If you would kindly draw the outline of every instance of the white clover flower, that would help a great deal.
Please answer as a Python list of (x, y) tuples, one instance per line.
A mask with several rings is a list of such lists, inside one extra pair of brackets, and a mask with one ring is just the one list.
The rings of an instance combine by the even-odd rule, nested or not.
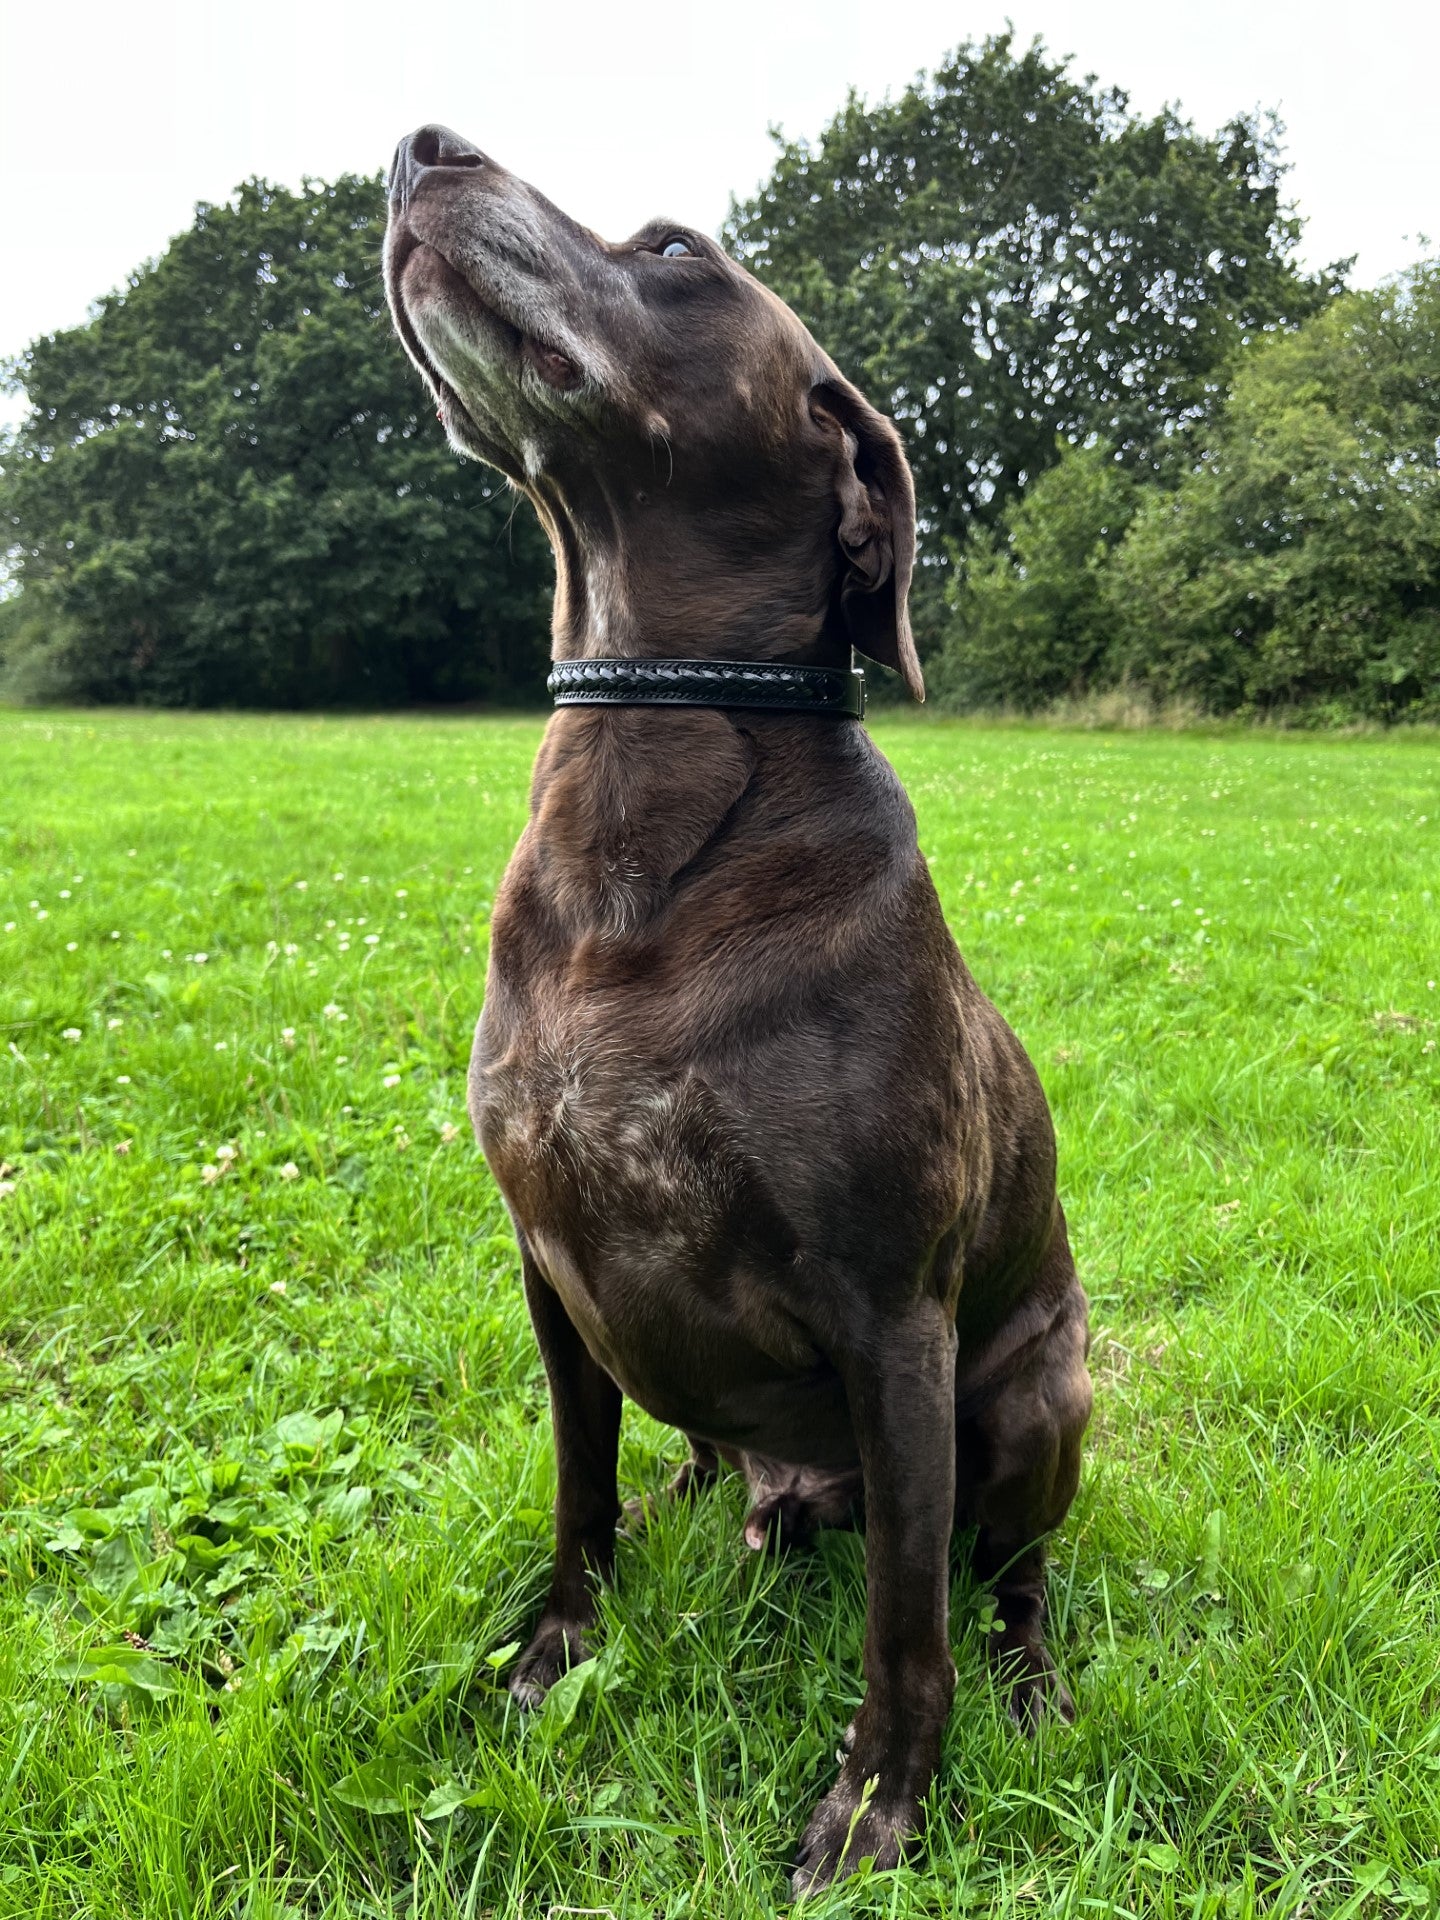
[(10, 921), (5, 924), (5, 932), (10, 933), (16, 930), (16, 922)]
[(342, 1017), (342, 1011), (337, 1003), (331, 1002), (323, 1006), (322, 1013), (324, 1018), (333, 1020)]
[(62, 1035), (64, 1039), (72, 1043), (80, 1041), (82, 1037), (82, 1032), (79, 1028), (73, 1027), (69, 1027), (63, 1030)]
[(206, 964), (208, 960), (208, 954), (205, 952), (198, 951), (187, 957), (194, 963), (200, 965)]
[(292, 1027), (286, 1027), (281, 1029), (281, 1038), (286, 1047), (293, 1049), (295, 1045), (295, 1029)]
[(222, 1052), (227, 1050), (228, 1044), (225, 1040), (215, 1042), (214, 1049), (217, 1052)]
[(272, 1294), (283, 1297), (287, 1291), (287, 1283), (283, 1278), (270, 1283), (269, 1290)]
[(308, 881), (301, 879), (294, 883), (297, 890), (306, 891), (308, 887)]
[(396, 889), (395, 897), (399, 899), (403, 899), (407, 897), (409, 891), (405, 888), (401, 887)]
[(237, 1156), (237, 1148), (232, 1144), (223, 1144), (216, 1149), (216, 1161), (228, 1164), (234, 1161)]
[(287, 942), (284, 947), (284, 951), (287, 956), (293, 956), (299, 953), (298, 943), (291, 942)]
[(383, 1085), (387, 1088), (392, 1088), (396, 1086), (400, 1083), (401, 1076), (397, 1073), (391, 1073), (383, 1076)]
[(116, 941), (121, 938), (121, 934), (119, 930), (113, 930), (109, 936), (112, 941)]
[(460, 1129), (454, 1122), (446, 1121), (440, 1129), (440, 1137), (443, 1144), (449, 1144), (459, 1137)]
[(16, 1191), (16, 1182), (10, 1179), (0, 1180), (0, 1201), (9, 1197)]
[(200, 1169), (200, 1176), (205, 1185), (213, 1185), (220, 1177), (221, 1169), (213, 1164), (204, 1164)]
[(48, 919), (48, 910), (43, 909), (39, 909), (36, 916), (37, 919), (42, 921)]
[(131, 1077), (127, 1074), (123, 1074), (116, 1077), (116, 1084), (120, 1086), (127, 1086), (131, 1084)]
[(69, 899), (71, 894), (69, 889), (61, 889), (58, 896), (62, 899)]
[(333, 882), (340, 883), (344, 881), (345, 877), (344, 872), (337, 872), (332, 875)]
[(279, 1175), (283, 1180), (291, 1181), (299, 1177), (300, 1170), (294, 1161), (287, 1161), (279, 1168)]
[(66, 943), (66, 952), (73, 952), (77, 950), (77, 942), (71, 941)]
[(379, 944), (380, 936), (372, 933), (364, 936), (364, 943), (369, 946), (374, 946)]

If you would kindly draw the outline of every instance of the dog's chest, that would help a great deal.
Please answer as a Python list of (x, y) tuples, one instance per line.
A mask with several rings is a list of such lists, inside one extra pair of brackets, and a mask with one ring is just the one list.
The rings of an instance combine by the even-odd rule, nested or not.
[(478, 1135), (502, 1189), (524, 1222), (590, 1245), (604, 1245), (622, 1219), (630, 1231), (674, 1229), (694, 1249), (728, 1228), (757, 1176), (731, 1118), (704, 1079), (694, 1069), (667, 1076), (646, 1068), (633, 1054), (594, 1040), (512, 1046), (479, 1068), (472, 1081), (472, 1112)]
[(785, 1307), (782, 1279), (795, 1257), (794, 1236), (725, 1103), (694, 1069), (670, 1078), (645, 1072), (593, 1045), (516, 1047), (489, 1060), (472, 1076), (472, 1107), (480, 1142), (533, 1255), (593, 1354), (636, 1400), (664, 1419), (724, 1438), (740, 1417), (725, 1410), (756, 1378), (812, 1370), (817, 1355)]

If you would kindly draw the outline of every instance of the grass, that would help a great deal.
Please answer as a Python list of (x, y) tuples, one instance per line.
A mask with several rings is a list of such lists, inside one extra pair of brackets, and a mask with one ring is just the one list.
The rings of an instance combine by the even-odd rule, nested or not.
[[(502, 1679), (549, 1573), (551, 1466), (546, 1404), (505, 1217), (464, 1121), (464, 1064), (481, 993), (489, 905), (522, 816), (537, 722), (0, 715), (0, 1413), (0, 1916), (192, 1916), (767, 1915), (784, 1907), (785, 1863), (859, 1696), (862, 1543), (838, 1534), (791, 1562), (746, 1554), (734, 1481), (622, 1549), (599, 1656), (532, 1722), (507, 1709)], [(1097, 1406), (1086, 1483), (1053, 1557), (1054, 1642), (1081, 1705), (1079, 1726), (1029, 1747), (1013, 1735), (981, 1670), (985, 1599), (956, 1571), (952, 1634), (961, 1681), (925, 1850), (914, 1869), (852, 1882), (808, 1906), (812, 1915), (1433, 1913), (1440, 1895), (1440, 1370), (1440, 907), (1440, 785), (1433, 741), (1085, 734), (887, 722), (874, 729), (908, 781), (945, 907), (973, 969), (1029, 1044), (1055, 1107), (1071, 1232), (1093, 1302)], [(629, 1410), (621, 1466), (627, 1491), (658, 1487), (678, 1438)]]

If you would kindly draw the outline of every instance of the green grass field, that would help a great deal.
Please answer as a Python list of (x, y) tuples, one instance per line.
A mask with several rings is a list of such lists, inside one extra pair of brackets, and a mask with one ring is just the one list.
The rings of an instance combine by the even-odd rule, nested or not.
[[(0, 1824), (0, 1916), (764, 1915), (785, 1906), (785, 1864), (859, 1697), (863, 1543), (839, 1533), (788, 1562), (746, 1553), (735, 1480), (622, 1548), (599, 1653), (530, 1721), (508, 1708), (502, 1676), (549, 1576), (551, 1464), (546, 1402), (506, 1221), (464, 1117), (464, 1066), (481, 996), (490, 904), (523, 811), (538, 722), (0, 714)], [(1093, 1302), (1097, 1407), (1085, 1487), (1054, 1550), (1053, 1643), (1080, 1702), (1080, 1724), (1029, 1747), (1013, 1734), (981, 1669), (986, 1600), (956, 1571), (952, 1636), (961, 1680), (925, 1849), (912, 1870), (853, 1881), (808, 1905), (810, 1914), (1370, 1915), (1434, 1912), (1440, 1899), (1440, 984), (1440, 747), (1432, 740), (1082, 734), (889, 721), (873, 730), (908, 782), (944, 905), (973, 970), (1029, 1045), (1055, 1108), (1072, 1238)], [(627, 1491), (658, 1488), (679, 1438), (629, 1410), (621, 1466)]]

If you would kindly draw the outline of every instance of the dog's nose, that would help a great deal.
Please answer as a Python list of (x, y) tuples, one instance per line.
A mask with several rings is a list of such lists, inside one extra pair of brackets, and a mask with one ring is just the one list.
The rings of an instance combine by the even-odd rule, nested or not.
[(390, 199), (402, 207), (408, 203), (422, 174), (429, 168), (483, 168), (490, 164), (483, 153), (460, 135), (441, 125), (426, 125), (404, 138), (397, 148), (389, 175)]

